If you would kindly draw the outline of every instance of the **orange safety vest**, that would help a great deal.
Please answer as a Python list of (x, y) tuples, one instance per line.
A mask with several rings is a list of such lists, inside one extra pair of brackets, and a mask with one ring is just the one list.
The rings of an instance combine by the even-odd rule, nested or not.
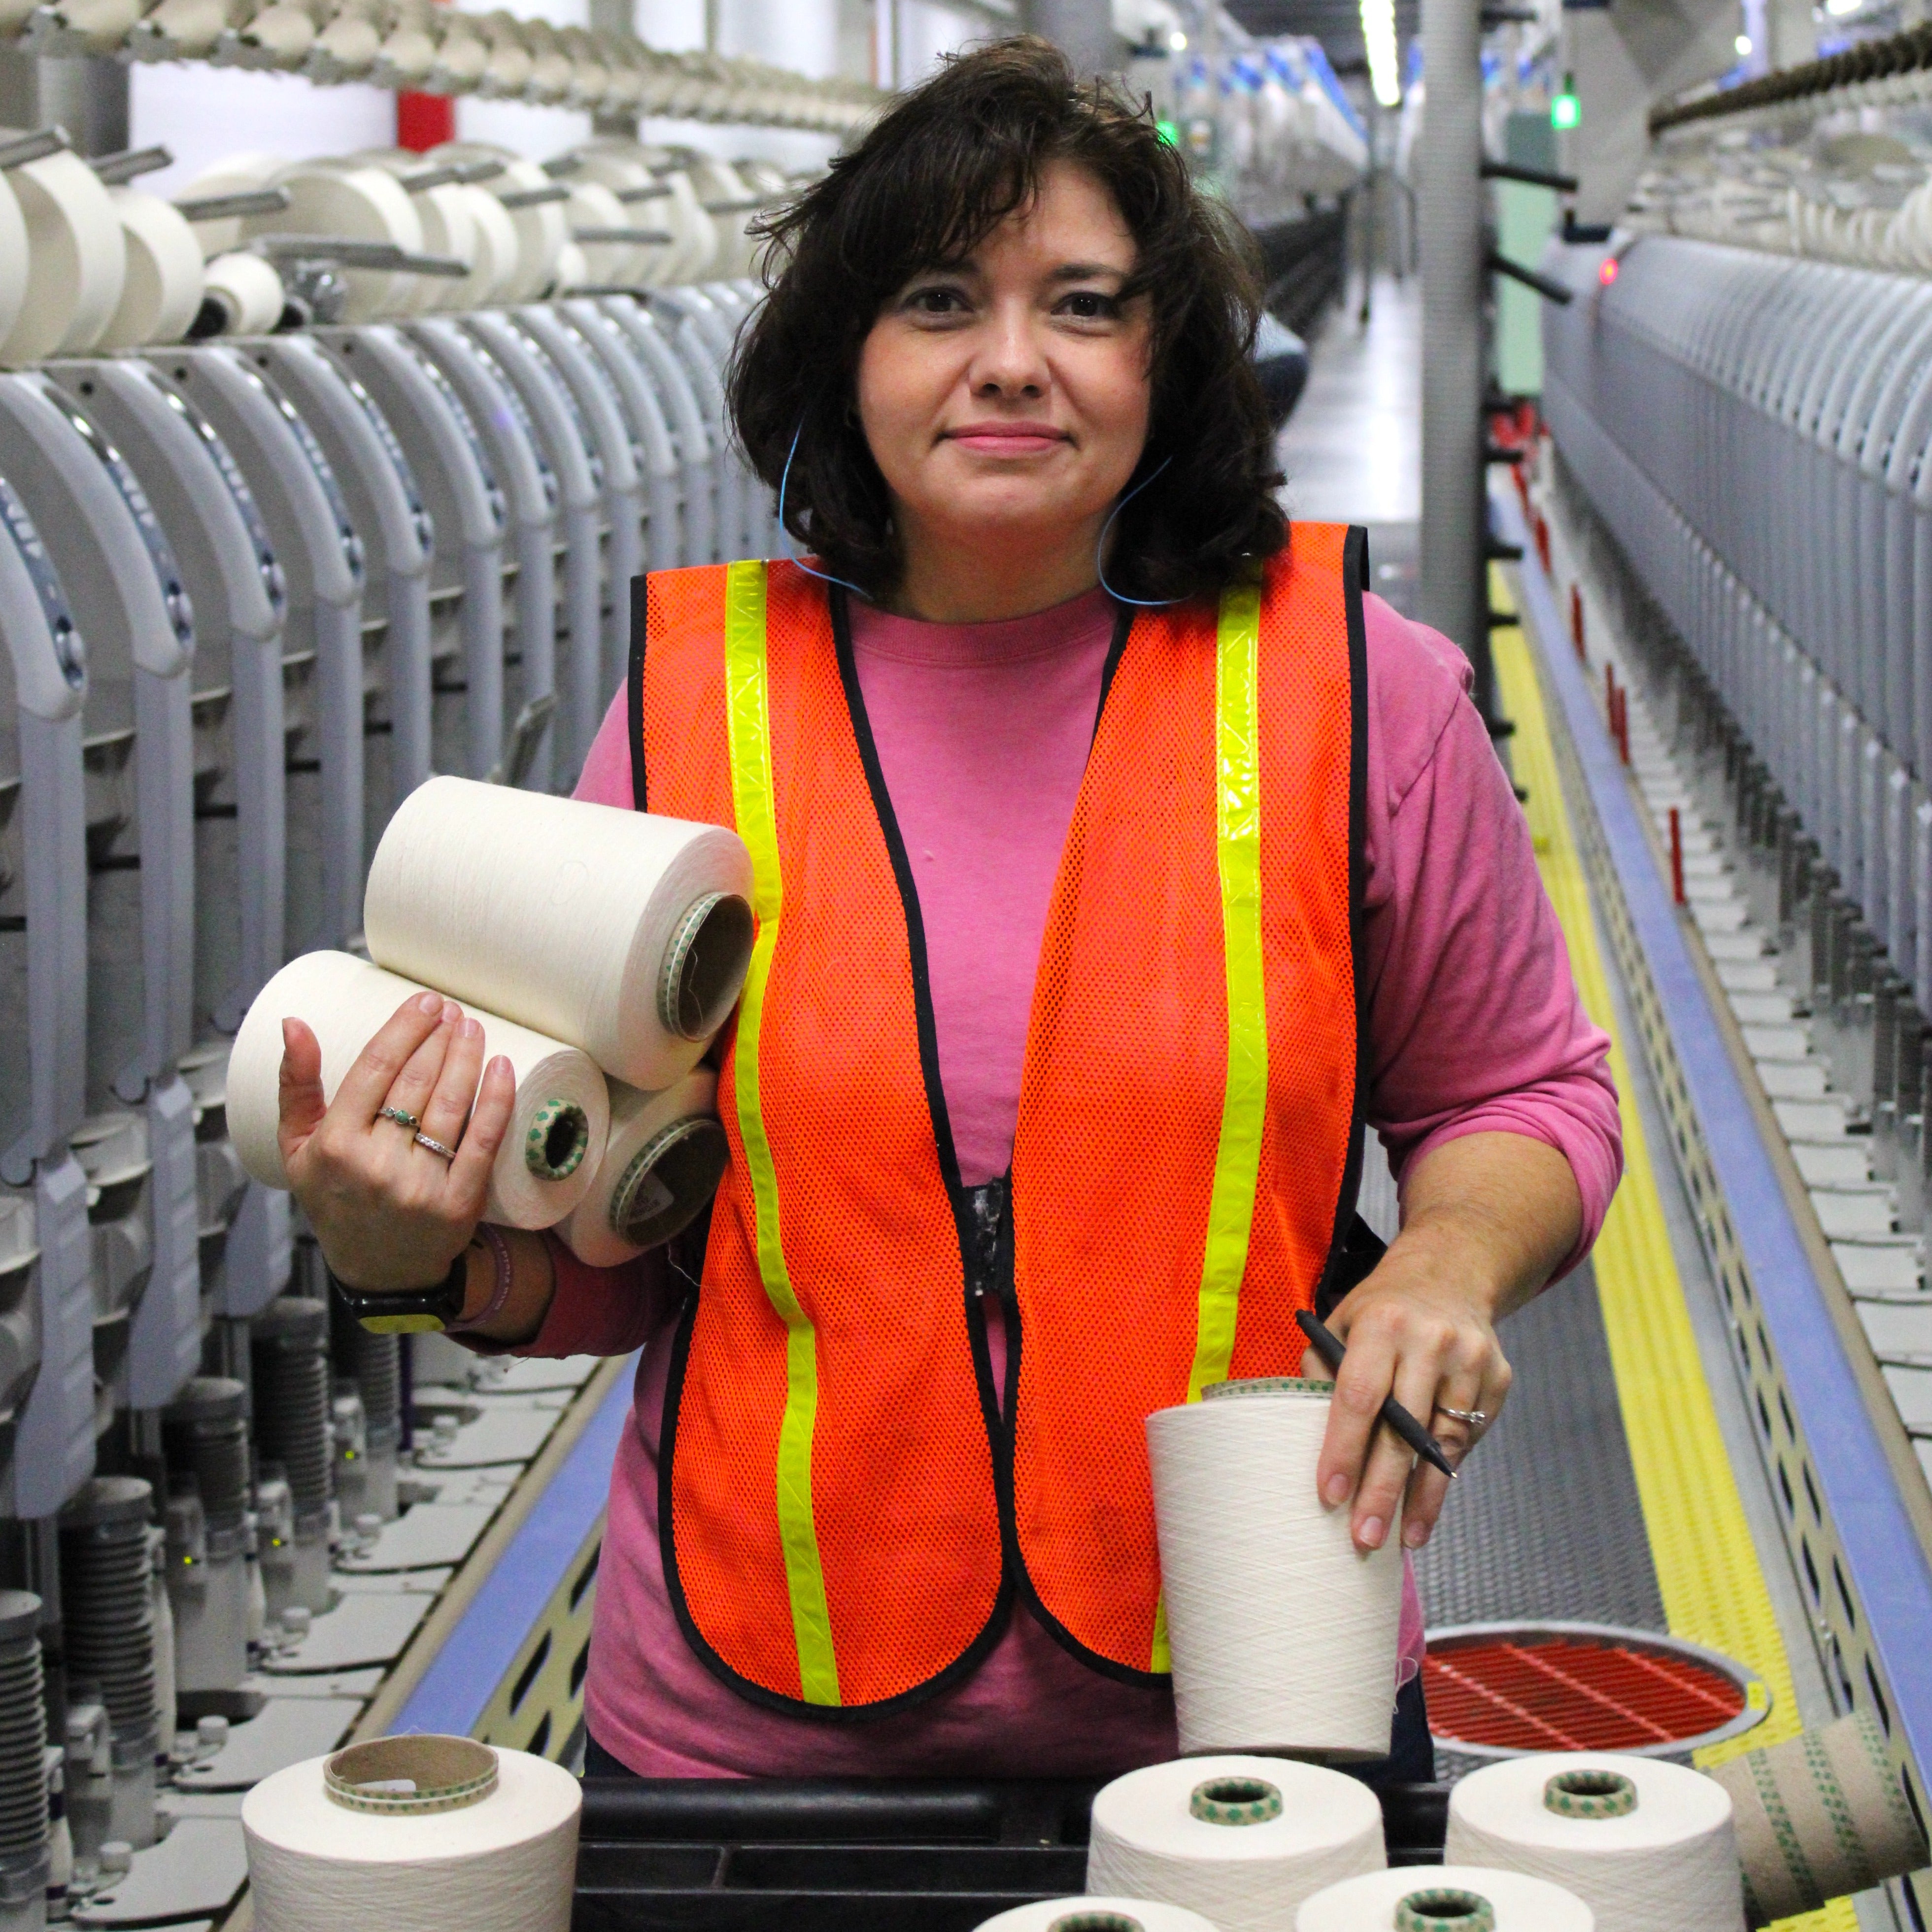
[(1256, 585), (1124, 620), (1107, 665), (1100, 716), (1053, 894), (1034, 994), (1000, 1266), (1010, 1339), (1004, 1402), (995, 1402), (984, 1322), (967, 1261), (976, 1240), (946, 1122), (918, 900), (871, 735), (839, 593), (787, 562), (680, 569), (639, 580), (630, 724), (637, 804), (734, 830), (752, 854), (758, 937), (744, 992), (724, 1041), (718, 1100), (732, 1156), (712, 1213), (700, 1286), (680, 1325), (660, 1450), (665, 1576), (686, 1637), (715, 1672), (754, 1700), (842, 1718), (878, 1714), (956, 1682), (998, 1640), (1014, 1592), (1074, 1654), (1109, 1675), (1146, 1682), (1168, 1667), (1144, 1420), (1222, 1378), (1294, 1372), (1304, 1346), (1294, 1318), (1335, 1268), (1356, 1194), (1362, 1080), (1360, 916), (1364, 750), (1363, 533), (1304, 524)]

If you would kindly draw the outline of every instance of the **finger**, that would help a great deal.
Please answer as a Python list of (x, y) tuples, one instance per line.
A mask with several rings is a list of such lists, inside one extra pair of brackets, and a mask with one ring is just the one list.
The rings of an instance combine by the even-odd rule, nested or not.
[[(1358, 1546), (1366, 1550), (1381, 1547), (1390, 1534), (1415, 1462), (1414, 1453), (1390, 1427), (1379, 1426), (1371, 1439), (1354, 1507), (1352, 1528)], [(1442, 1374), (1442, 1353), (1438, 1347), (1412, 1347), (1395, 1364), (1392, 1393), (1412, 1415), (1425, 1418), (1430, 1413)]]
[(1441, 1515), (1450, 1487), (1450, 1479), (1432, 1466), (1418, 1459), (1411, 1474), (1402, 1504), (1402, 1540), (1405, 1547), (1412, 1550), (1423, 1547), (1432, 1534)]
[(364, 1125), (371, 1124), (409, 1059), (440, 1022), (444, 996), (435, 992), (423, 992), (406, 1000), (363, 1048), (343, 1080), (335, 1100), (347, 1116)]
[(1492, 1344), (1484, 1347), (1466, 1338), (1448, 1350), (1437, 1388), (1431, 1396), (1432, 1412), (1423, 1420), (1453, 1461), (1459, 1464), (1470, 1450), (1484, 1424), (1466, 1420), (1467, 1417), (1481, 1414), (1486, 1424), (1494, 1412), (1489, 1395), (1490, 1364), (1498, 1358)]
[[(385, 1096), (382, 1105), (422, 1120), (446, 1067), (461, 1018), (461, 1010), (454, 1001), (446, 1001), (436, 1026), (407, 1060)], [(414, 1130), (404, 1130), (401, 1123), (392, 1123), (379, 1115), (375, 1124), (388, 1135), (394, 1129), (394, 1144), (406, 1148)]]
[(284, 1052), (279, 1076), (278, 1144), (284, 1168), (320, 1124), (327, 1110), (322, 1082), (320, 1045), (312, 1030), (300, 1019), (288, 1018), (283, 1022)]
[(509, 1060), (500, 1055), (492, 1059), (485, 1070), (466, 1126), (449, 1169), (452, 1198), (466, 1216), (480, 1217), (486, 1202), (492, 1166), (508, 1128), (516, 1096), (516, 1079)]
[[(1445, 1414), (1444, 1405), (1486, 1414), (1481, 1378), (1467, 1372), (1452, 1370), (1444, 1378), (1435, 1398), (1434, 1413), (1424, 1422), (1453, 1465), (1460, 1468), (1480, 1432), (1479, 1428)], [(1450, 1488), (1449, 1478), (1419, 1458), (1408, 1483), (1402, 1510), (1402, 1536), (1405, 1546), (1412, 1550), (1424, 1546), (1434, 1532)]]
[(424, 1133), (453, 1148), (460, 1143), (476, 1095), (483, 1058), (484, 1030), (481, 1022), (473, 1016), (460, 1016), (452, 1028), (449, 1050), (432, 1094), (427, 1095), (422, 1112)]
[(1382, 1402), (1389, 1391), (1394, 1373), (1395, 1352), (1391, 1341), (1369, 1328), (1349, 1348), (1336, 1377), (1336, 1389), (1316, 1474), (1319, 1494), (1330, 1507), (1345, 1503), (1354, 1492), (1377, 1423)]

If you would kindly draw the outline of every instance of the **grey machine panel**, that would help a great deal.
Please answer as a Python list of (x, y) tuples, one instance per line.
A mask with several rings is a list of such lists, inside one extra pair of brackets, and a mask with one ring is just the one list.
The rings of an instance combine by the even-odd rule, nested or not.
[[(85, 647), (50, 559), (20, 498), (0, 479), (0, 627), (19, 798), (8, 830), (17, 837), (18, 873), (7, 894), (25, 906), (7, 940), (8, 998), (24, 1009), (13, 1014), (1, 1100), (7, 1137), (0, 1174), (14, 1195), (15, 1239), (0, 1267), (0, 1358), (5, 1364), (4, 1406), (15, 1424), (10, 1461), (0, 1476), (0, 1497), (16, 1516), (50, 1515), (87, 1475), (92, 1463), (92, 1237), (87, 1216), (87, 1178), (67, 1143), (85, 1114), (86, 1030), (86, 820), (82, 743), (87, 687)], [(23, 1065), (10, 1058), (15, 1040), (26, 1054)]]
[(16, 486), (43, 538), (92, 656), (85, 716), (89, 854), (88, 1106), (70, 1142), (89, 1177), (93, 1243), (94, 1374), (110, 1384), (126, 1374), (130, 1400), (145, 1407), (166, 1401), (197, 1364), (200, 1340), (199, 1200), (194, 1098), (179, 1070), (192, 1039), (194, 946), (191, 672), (195, 644), (192, 604), (166, 535), (131, 466), (74, 398), (40, 372), (0, 378), (0, 468)]
[[(562, 658), (550, 696), (561, 699), (585, 681), (596, 685), (602, 656), (606, 590), (604, 560), (604, 520), (608, 508), (602, 453), (574, 392), (539, 344), (511, 317), (498, 314), (478, 314), (464, 318), (460, 325), (484, 350), (515, 389), (540, 441), (545, 459), (557, 479), (565, 561), (562, 621), (558, 627)], [(452, 368), (429, 323), (418, 324), (419, 338), (432, 355)], [(549, 788), (556, 761), (547, 770), (532, 757), (529, 776), (540, 788)], [(526, 675), (524, 688), (526, 704), (542, 694)]]
[(196, 614), (193, 696), (196, 752), (195, 860), (197, 889), (194, 1046), (182, 1064), (199, 1110), (197, 1154), (205, 1290), (214, 1312), (236, 1318), (256, 1312), (286, 1282), (291, 1258), (288, 1197), (248, 1179), (222, 1128), (227, 1050), (250, 1002), (284, 959), (286, 832), (283, 648), (285, 582), (263, 516), (238, 464), (208, 419), (154, 364), (131, 358), (50, 364), (50, 373), (84, 406), (133, 466), (170, 538)]
[(517, 320), (538, 343), (572, 394), (598, 448), (606, 496), (608, 536), (604, 561), (604, 592), (600, 622), (601, 658), (587, 668), (573, 652), (572, 681), (564, 692), (563, 752), (571, 779), (580, 770), (605, 709), (625, 677), (628, 662), (631, 584), (644, 568), (647, 459), (637, 442), (622, 394), (602, 359), (571, 320), (544, 306), (534, 305), (516, 310)]
[(722, 561), (755, 555), (764, 551), (763, 520), (754, 508), (758, 486), (732, 446), (724, 380), (737, 326), (699, 288), (680, 287), (652, 290), (649, 300), (674, 351), (683, 362), (710, 422), (713, 442), (718, 515), (718, 540)]
[(680, 564), (694, 565), (730, 560), (720, 549), (716, 475), (719, 452), (715, 449), (710, 420), (683, 363), (648, 309), (629, 296), (602, 297), (598, 305), (620, 328), (663, 402), (675, 440), (683, 478)]
[(562, 302), (556, 308), (596, 354), (622, 399), (643, 471), (648, 506), (646, 567), (654, 571), (676, 568), (684, 560), (681, 513), (683, 478), (676, 444), (666, 410), (640, 360), (618, 322), (596, 300), (584, 298)]
[[(394, 805), (427, 775), (430, 766), (430, 568), (435, 538), (432, 518), (416, 470), (386, 414), (359, 379), (310, 336), (294, 334), (250, 342), (244, 352), (280, 387), (320, 441), (348, 501), (352, 521), (364, 542), (366, 571), (363, 622), (365, 643), (379, 620), (383, 621), (380, 662), (374, 669), (379, 692), (364, 692), (365, 838), (370, 850)], [(379, 734), (387, 740), (386, 754), (378, 758), (370, 742)], [(369, 766), (387, 766), (380, 777)]]
[(332, 466), (312, 430), (278, 386), (234, 345), (152, 351), (148, 356), (210, 420), (242, 468), (266, 523), (288, 588), (284, 659), (290, 739), (306, 740), (310, 754), (289, 761), (289, 799), (288, 952), (345, 944), (360, 931), (364, 836), (364, 646), (361, 627), (365, 548)]
[[(438, 704), (438, 763), (482, 779), (495, 774), (503, 758), (505, 650), (502, 584), (505, 506), (494, 466), (470, 413), (434, 370), (425, 364), (399, 329), (388, 324), (326, 331), (322, 338), (341, 366), (367, 386), (404, 445), (428, 494), (435, 537), (434, 594), (442, 610), (452, 590), (458, 598), (454, 627), (439, 621), (433, 646), (436, 670), (433, 689), (440, 700), (461, 696), (460, 718), (451, 725)], [(406, 783), (398, 770), (397, 802), (421, 777)]]

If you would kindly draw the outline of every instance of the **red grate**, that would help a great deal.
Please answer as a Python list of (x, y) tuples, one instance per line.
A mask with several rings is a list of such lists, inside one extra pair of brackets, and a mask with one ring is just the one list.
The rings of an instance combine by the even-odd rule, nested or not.
[(1429, 1652), (1423, 1670), (1431, 1729), (1438, 1742), (1451, 1748), (1458, 1742), (1510, 1750), (1630, 1750), (1704, 1736), (1737, 1718), (1745, 1708), (1744, 1690), (1718, 1670), (1694, 1659), (1599, 1642), (1550, 1637), (1524, 1642), (1500, 1638), (1462, 1642)]

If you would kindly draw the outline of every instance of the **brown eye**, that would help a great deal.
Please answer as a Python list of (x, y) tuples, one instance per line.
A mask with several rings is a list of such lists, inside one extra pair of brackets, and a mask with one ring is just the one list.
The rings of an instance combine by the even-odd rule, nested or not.
[(1120, 314), (1120, 304), (1114, 298), (1095, 291), (1079, 291), (1068, 296), (1062, 305), (1064, 312), (1078, 320), (1108, 320)]
[(920, 290), (912, 296), (908, 305), (917, 314), (938, 317), (958, 313), (964, 307), (958, 290), (950, 288), (938, 287)]

